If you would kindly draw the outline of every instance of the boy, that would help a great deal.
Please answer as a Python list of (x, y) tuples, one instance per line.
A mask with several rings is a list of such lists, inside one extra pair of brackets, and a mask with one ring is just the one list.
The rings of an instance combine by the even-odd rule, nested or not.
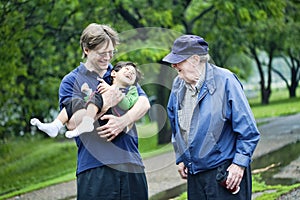
[[(65, 132), (66, 137), (71, 138), (78, 136), (83, 133), (92, 131), (94, 128), (93, 122), (104, 113), (99, 113), (101, 109), (103, 102), (102, 103), (101, 93), (98, 92), (100, 88), (103, 93), (109, 85), (101, 79), (99, 79), (100, 83), (98, 87), (98, 91), (93, 92), (89, 87), (87, 83), (84, 83), (81, 87), (81, 92), (86, 95), (86, 108), (84, 116), (79, 112), (74, 114), (75, 124), (78, 119), (79, 125), (73, 130)], [(125, 111), (130, 109), (138, 99), (138, 95), (137, 90), (135, 85), (141, 77), (141, 72), (139, 71), (134, 63), (121, 61), (117, 63), (112, 72), (111, 75), (113, 85), (117, 86), (123, 93), (123, 97), (122, 101), (118, 105), (118, 107)], [(36, 126), (51, 137), (56, 137), (60, 129), (69, 121), (66, 109), (64, 107), (53, 122), (49, 123), (42, 123), (36, 118), (31, 119), (30, 123)], [(117, 109), (113, 108), (113, 114), (120, 115)], [(125, 132), (129, 130), (131, 126), (129, 126)]]

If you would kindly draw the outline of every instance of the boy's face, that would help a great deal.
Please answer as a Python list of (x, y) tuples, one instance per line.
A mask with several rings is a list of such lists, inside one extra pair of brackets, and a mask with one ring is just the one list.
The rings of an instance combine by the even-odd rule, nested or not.
[(122, 67), (118, 72), (114, 71), (113, 70), (111, 75), (114, 79), (113, 83), (118, 85), (123, 86), (125, 87), (130, 86), (134, 84), (136, 79), (136, 70), (133, 66), (129, 65), (125, 65), (127, 66)]

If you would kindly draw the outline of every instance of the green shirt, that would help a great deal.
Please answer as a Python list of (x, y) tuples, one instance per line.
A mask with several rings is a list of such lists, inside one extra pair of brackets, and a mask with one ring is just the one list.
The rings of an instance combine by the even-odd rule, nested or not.
[(126, 95), (125, 96), (118, 105), (122, 110), (129, 110), (137, 101), (139, 96), (138, 93), (136, 86), (130, 86), (130, 87)]

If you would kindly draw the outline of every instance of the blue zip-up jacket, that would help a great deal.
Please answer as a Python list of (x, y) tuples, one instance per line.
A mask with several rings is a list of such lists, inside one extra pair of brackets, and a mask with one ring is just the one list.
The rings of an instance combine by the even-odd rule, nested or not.
[(188, 141), (186, 145), (181, 133), (178, 120), (178, 112), (181, 108), (181, 105), (186, 89), (184, 81), (178, 77), (175, 78), (173, 84), (167, 108), (169, 118), (172, 130), (172, 141), (176, 155), (176, 164), (183, 162), (188, 169), (190, 174), (194, 174), (215, 168), (226, 160), (231, 160), (239, 166), (248, 167), (251, 161), (252, 156), (260, 137), (255, 120), (240, 82), (236, 76), (228, 70), (206, 63), (206, 76), (205, 81), (198, 95), (197, 104), (193, 112), (190, 129), (188, 136)]

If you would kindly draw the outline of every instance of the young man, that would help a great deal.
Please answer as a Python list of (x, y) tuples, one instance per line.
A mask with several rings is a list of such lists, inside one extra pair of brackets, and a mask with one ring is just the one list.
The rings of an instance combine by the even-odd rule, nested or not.
[[(150, 106), (147, 96), (138, 84), (137, 89), (139, 96), (137, 101), (132, 108), (122, 115), (116, 116), (110, 114), (106, 114), (99, 118), (94, 124), (95, 128), (92, 132), (84, 133), (75, 139), (78, 148), (77, 163), (77, 200), (89, 200), (100, 199), (111, 200), (115, 199), (130, 200), (141, 200), (148, 199), (148, 191), (146, 178), (142, 161), (138, 148), (138, 139), (135, 124), (127, 134), (119, 134), (128, 126), (141, 118), (148, 110)], [(99, 77), (111, 85), (111, 73), (113, 68), (110, 63), (116, 46), (118, 42), (118, 35), (113, 29), (107, 26), (93, 23), (87, 26), (82, 33), (80, 40), (80, 44), (85, 61), (64, 77), (60, 86), (59, 93), (60, 109), (65, 107), (71, 122), (74, 113), (85, 108), (84, 93), (81, 92), (81, 86), (86, 82), (92, 90), (96, 91), (99, 84)], [(105, 112), (110, 108), (118, 104), (122, 98), (122, 93), (114, 86), (110, 86), (107, 91), (102, 93), (103, 104), (100, 112)]]
[[(259, 139), (259, 132), (254, 118), (240, 82), (234, 74), (227, 70), (208, 63), (208, 44), (203, 38), (193, 35), (183, 35), (175, 40), (171, 52), (162, 60), (172, 64), (172, 67), (177, 70), (178, 75), (174, 80), (168, 104), (168, 116), (171, 124), (172, 132), (172, 140), (176, 155), (176, 163), (179, 167), (179, 172), (182, 178), (187, 179), (188, 200), (209, 199), (220, 199), (225, 200), (246, 199), (251, 200), (251, 173), (250, 164), (252, 156)], [(225, 181), (222, 179), (224, 174)]]
[[(137, 82), (141, 78), (141, 74), (134, 63), (130, 62), (118, 62), (112, 71), (112, 81), (113, 85), (117, 86), (124, 94), (122, 99), (120, 103), (118, 103), (118, 107), (126, 111), (130, 109), (138, 99), (138, 95), (136, 87)], [(86, 82), (81, 87), (81, 92), (85, 94), (87, 103), (86, 108), (86, 113), (82, 118), (82, 113), (79, 114), (79, 112), (74, 113), (74, 119), (76, 119), (76, 124), (78, 124), (74, 130), (65, 132), (66, 137), (71, 138), (76, 137), (85, 132), (91, 132), (94, 128), (94, 121), (104, 113), (100, 113), (103, 103), (102, 99), (101, 94), (97, 92), (93, 92)], [(31, 119), (30, 123), (38, 127), (42, 131), (46, 133), (51, 137), (56, 137), (59, 131), (69, 120), (66, 108), (63, 108), (54, 121), (50, 123), (42, 123), (36, 118)], [(103, 80), (98, 80), (102, 82), (98, 86), (99, 91), (105, 91), (109, 85)], [(117, 112), (117, 108), (114, 108), (115, 114), (121, 115)]]

